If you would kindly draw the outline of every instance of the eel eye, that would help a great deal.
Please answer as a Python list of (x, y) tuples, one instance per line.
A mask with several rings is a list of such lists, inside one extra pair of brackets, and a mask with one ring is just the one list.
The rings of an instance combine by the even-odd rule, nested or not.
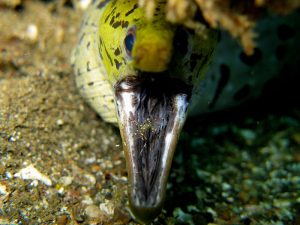
[(134, 28), (130, 28), (127, 33), (126, 38), (125, 36), (124, 42), (125, 48), (128, 55), (131, 56), (131, 54), (135, 40), (135, 30)]

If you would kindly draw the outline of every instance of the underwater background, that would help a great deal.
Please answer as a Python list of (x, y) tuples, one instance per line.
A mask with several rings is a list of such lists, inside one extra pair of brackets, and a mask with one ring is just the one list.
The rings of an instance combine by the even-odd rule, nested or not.
[[(25, 1), (0, 1), (0, 220), (0, 224), (135, 224), (127, 211), (127, 174), (119, 131), (113, 126), (102, 121), (100, 117), (84, 103), (75, 88), (73, 73), (69, 62), (71, 52), (76, 43), (81, 19), (85, 8), (85, 1), (47, 1), (27, 0)], [(255, 93), (256, 98), (240, 104), (237, 108), (225, 110), (188, 119), (180, 138), (173, 162), (168, 184), (166, 201), (163, 212), (152, 224), (300, 224), (300, 152), (299, 63), (298, 48), (300, 20), (298, 10), (287, 19), (271, 17), (255, 29), (260, 35), (253, 56), (245, 55), (238, 42), (226, 33), (222, 33), (223, 43), (230, 43), (230, 49), (225, 49), (219, 45), (209, 73), (226, 74), (250, 72), (254, 70), (259, 74), (278, 73), (277, 78), (267, 81), (262, 93), (244, 90), (236, 97), (241, 101), (250, 93)], [(273, 58), (277, 59), (276, 63), (263, 63)], [(259, 32), (266, 29), (266, 33)]]

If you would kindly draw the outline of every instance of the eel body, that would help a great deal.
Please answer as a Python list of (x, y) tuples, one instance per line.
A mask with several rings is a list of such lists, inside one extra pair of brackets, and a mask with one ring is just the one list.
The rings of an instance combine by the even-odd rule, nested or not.
[(176, 144), (187, 114), (188, 106), (194, 97), (194, 90), (203, 78), (204, 72), (211, 59), (217, 39), (217, 33), (213, 31), (208, 32), (208, 38), (200, 38), (194, 35), (194, 32), (181, 27), (177, 27), (166, 22), (164, 18), (165, 1), (157, 0), (154, 16), (151, 20), (147, 19), (142, 8), (138, 7), (137, 1), (117, 0), (95, 1), (88, 10), (81, 26), (78, 44), (73, 53), (72, 62), (76, 77), (76, 84), (81, 94), (105, 121), (116, 124), (120, 129), (124, 148), (129, 179), (129, 200), (131, 212), (138, 221), (148, 222), (157, 216), (163, 205), (167, 180)]
[[(145, 12), (138, 5), (137, 1), (118, 0), (99, 0), (94, 2), (87, 11), (81, 25), (78, 44), (74, 50), (71, 61), (75, 73), (76, 84), (80, 93), (93, 109), (106, 121), (119, 127), (123, 142), (129, 179), (129, 201), (132, 214), (140, 222), (147, 223), (158, 215), (163, 205), (167, 180), (176, 144), (187, 115), (193, 116), (231, 107), (256, 96), (262, 91), (266, 82), (276, 75), (283, 66), (283, 59), (279, 59), (281, 55), (271, 54), (284, 43), (276, 33), (259, 38), (258, 46), (252, 58), (245, 55), (237, 43), (224, 33), (220, 36), (218, 32), (210, 31), (205, 38), (197, 36), (194, 32), (186, 28), (169, 24), (164, 20), (165, 1), (157, 0), (153, 18), (149, 21), (145, 16)], [(286, 20), (274, 17), (262, 22), (258, 30), (261, 34), (267, 29), (278, 33), (278, 26), (285, 28)], [(286, 45), (292, 46), (299, 35), (295, 30), (298, 25), (295, 21), (299, 19), (299, 15), (288, 19), (288, 28), (293, 30), (293, 37), (285, 41)], [(286, 60), (293, 57), (286, 52)], [(270, 55), (266, 60), (261, 59), (266, 55)], [(207, 69), (213, 58), (211, 66)]]

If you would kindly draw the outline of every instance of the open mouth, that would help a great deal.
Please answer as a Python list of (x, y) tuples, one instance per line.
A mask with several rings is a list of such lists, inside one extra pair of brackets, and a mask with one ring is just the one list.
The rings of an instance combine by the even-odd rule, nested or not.
[(163, 205), (167, 181), (175, 148), (183, 125), (186, 117), (188, 106), (191, 96), (191, 86), (187, 85), (182, 81), (167, 77), (160, 73), (153, 74), (149, 73), (138, 76), (129, 76), (118, 82), (115, 86), (115, 92), (119, 125), (124, 147), (129, 178), (129, 199), (131, 211), (138, 220), (143, 221), (148, 221), (154, 218), (160, 211)]

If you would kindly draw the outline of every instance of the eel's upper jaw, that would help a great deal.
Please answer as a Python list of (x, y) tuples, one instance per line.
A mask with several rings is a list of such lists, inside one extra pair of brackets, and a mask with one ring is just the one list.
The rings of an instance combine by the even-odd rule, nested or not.
[(186, 117), (188, 105), (191, 93), (191, 88), (182, 82), (174, 79), (163, 79), (156, 75), (150, 75), (145, 78), (139, 77), (128, 77), (119, 82), (115, 86), (115, 91), (120, 131), (123, 141), (129, 178), (129, 196), (130, 208), (136, 219), (142, 222), (150, 221), (158, 215), (163, 205), (167, 180), (176, 144)]

